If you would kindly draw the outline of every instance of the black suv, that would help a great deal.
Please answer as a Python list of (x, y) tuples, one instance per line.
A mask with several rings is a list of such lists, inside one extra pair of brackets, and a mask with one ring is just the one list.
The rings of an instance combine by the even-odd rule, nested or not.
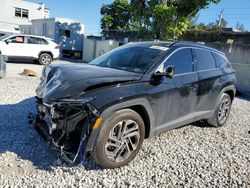
[(36, 129), (53, 147), (59, 149), (62, 159), (70, 164), (83, 161), (86, 155), (91, 154), (94, 160), (104, 168), (116, 168), (127, 164), (134, 158), (140, 149), (145, 138), (149, 138), (167, 130), (173, 129), (197, 121), (206, 121), (211, 125), (218, 127), (225, 124), (229, 116), (231, 105), (235, 95), (235, 72), (222, 52), (205, 46), (190, 42), (147, 42), (143, 43), (130, 43), (107, 53), (87, 64), (48, 65), (44, 69), (40, 84), (37, 89), (37, 116), (33, 122)]

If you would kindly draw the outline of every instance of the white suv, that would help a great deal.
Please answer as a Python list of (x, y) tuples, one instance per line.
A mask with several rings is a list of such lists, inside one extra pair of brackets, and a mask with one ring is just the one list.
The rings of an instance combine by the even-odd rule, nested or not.
[(22, 60), (26, 59), (38, 60), (40, 64), (45, 65), (51, 63), (54, 59), (58, 59), (60, 54), (59, 49), (60, 51), (60, 46), (48, 38), (38, 36), (28, 35), (16, 34), (12, 34), (14, 35), (6, 35), (0, 38), (0, 51), (3, 55), (7, 55), (9, 60)]

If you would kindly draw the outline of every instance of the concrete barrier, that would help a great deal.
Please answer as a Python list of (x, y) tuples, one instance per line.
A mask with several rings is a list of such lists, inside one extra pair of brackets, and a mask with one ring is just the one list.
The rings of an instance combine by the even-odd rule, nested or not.
[(232, 44), (210, 43), (206, 43), (206, 45), (213, 47), (225, 53), (227, 56), (232, 65), (236, 72), (236, 76), (237, 80), (236, 87), (239, 92), (245, 95), (249, 95), (250, 97), (250, 44)]

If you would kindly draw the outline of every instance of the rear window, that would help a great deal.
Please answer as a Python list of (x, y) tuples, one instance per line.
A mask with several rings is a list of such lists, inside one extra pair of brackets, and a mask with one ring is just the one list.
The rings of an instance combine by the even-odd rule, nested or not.
[(48, 44), (48, 43), (45, 39), (34, 37), (27, 37), (28, 39), (28, 44)]
[(218, 54), (214, 53), (213, 52), (214, 58), (215, 58), (217, 67), (221, 67), (225, 65), (226, 63), (227, 65), (227, 61), (228, 62), (226, 58)]
[(216, 68), (215, 60), (211, 52), (210, 52), (206, 50), (198, 49), (194, 49), (194, 53), (196, 58), (196, 65), (197, 71), (199, 71), (211, 69)]

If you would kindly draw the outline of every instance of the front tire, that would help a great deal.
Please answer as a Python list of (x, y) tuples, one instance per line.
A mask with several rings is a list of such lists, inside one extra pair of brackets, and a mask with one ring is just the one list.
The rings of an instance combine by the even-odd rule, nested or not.
[(216, 127), (220, 127), (224, 125), (227, 121), (229, 117), (232, 103), (231, 97), (228, 94), (224, 93), (223, 93), (220, 99), (218, 106), (217, 106), (213, 117), (207, 120), (208, 124), (209, 124)]
[(93, 151), (90, 153), (95, 161), (104, 168), (111, 168), (109, 169), (117, 168), (123, 166), (127, 164), (134, 159), (137, 154), (142, 146), (145, 134), (145, 130), (144, 123), (140, 115), (134, 111), (129, 109), (124, 109), (113, 113), (112, 115), (103, 122), (97, 138), (95, 142)]
[(47, 53), (42, 53), (39, 57), (39, 63), (42, 65), (46, 65), (51, 63), (53, 59), (51, 55)]

